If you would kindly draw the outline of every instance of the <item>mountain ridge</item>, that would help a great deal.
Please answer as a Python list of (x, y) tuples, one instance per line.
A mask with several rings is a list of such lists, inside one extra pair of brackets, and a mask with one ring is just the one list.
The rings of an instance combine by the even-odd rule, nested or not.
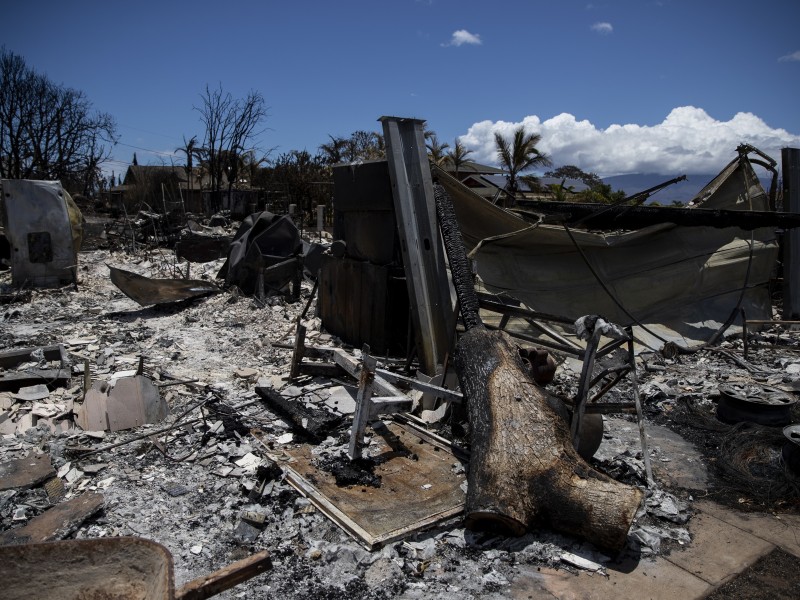
[[(715, 178), (719, 174), (687, 174), (687, 179), (669, 186), (652, 195), (646, 202), (647, 204), (657, 202), (662, 205), (668, 205), (676, 201), (686, 204), (698, 194), (702, 188)], [(613, 190), (623, 190), (629, 196), (668, 181), (680, 175), (648, 174), (628, 174), (602, 178), (603, 182), (611, 186)], [(759, 177), (762, 187), (768, 192), (771, 179), (767, 177)]]

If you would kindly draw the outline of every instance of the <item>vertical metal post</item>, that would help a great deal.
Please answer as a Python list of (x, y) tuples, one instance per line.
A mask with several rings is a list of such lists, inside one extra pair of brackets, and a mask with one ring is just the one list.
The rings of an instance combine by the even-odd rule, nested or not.
[(306, 327), (298, 321), (296, 327), (296, 331), (294, 345), (290, 375), (290, 380), (295, 380), (300, 374), (300, 368), (305, 352), (305, 345)]
[(634, 340), (632, 330), (630, 327), (626, 330), (629, 336), (628, 347), (632, 381), (632, 387), (637, 415), (637, 420), (639, 429), (643, 460), (648, 487), (655, 487), (655, 482), (653, 477), (644, 424), (643, 415), (638, 386), (638, 378), (636, 366), (636, 359), (634, 349)]
[(578, 385), (578, 394), (574, 403), (571, 424), (571, 435), (574, 447), (577, 449), (579, 444), (582, 426), (582, 421), (585, 410), (589, 392), (590, 391), (595, 359), (601, 336), (601, 333), (598, 327), (592, 334), (587, 344), (583, 359), (583, 366)]
[(743, 307), (740, 311), (742, 322), (743, 353), (743, 358), (745, 361), (748, 360), (748, 329), (746, 313)]
[(451, 286), (446, 270), (441, 239), (437, 225), (432, 181), (423, 132), (424, 120), (383, 116), (378, 120), (382, 122), (397, 221), (415, 332), (415, 339), (422, 371), (431, 376), (435, 375), (448, 351), (455, 322)]
[(316, 206), (317, 228), (320, 240), (322, 239), (322, 234), (324, 227), (324, 220), (325, 206), (321, 204)]
[[(786, 230), (784, 237), (784, 257), (783, 266), (784, 288), (783, 320), (792, 320), (800, 317), (800, 229), (795, 229)], [(794, 213), (800, 212), (800, 148), (782, 148), (783, 210)]]

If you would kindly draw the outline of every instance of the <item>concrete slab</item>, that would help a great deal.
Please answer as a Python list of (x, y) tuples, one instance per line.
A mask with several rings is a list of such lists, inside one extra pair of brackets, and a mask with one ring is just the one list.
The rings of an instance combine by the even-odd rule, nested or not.
[(710, 501), (699, 501), (694, 503), (693, 507), (697, 510), (721, 520), (761, 539), (769, 542), (800, 558), (800, 515), (792, 514), (749, 513), (733, 510)]
[(713, 591), (712, 585), (662, 558), (651, 560), (642, 560), (637, 563), (632, 562), (621, 566), (624, 570), (609, 570), (607, 578), (601, 575), (584, 573), (575, 575), (566, 571), (531, 567), (521, 571), (519, 576), (514, 578), (508, 591), (509, 597), (519, 599), (557, 598), (561, 600), (604, 600), (611, 598), (618, 600), (666, 600), (700, 598)]
[[(667, 428), (656, 425), (648, 424), (646, 430), (651, 459), (656, 480), (672, 487), (679, 487), (692, 490), (705, 490), (708, 486), (708, 475), (704, 459), (693, 444)], [(641, 446), (638, 427), (635, 422), (622, 418), (605, 415), (604, 420), (604, 436), (600, 447), (594, 456), (599, 460), (611, 460), (616, 456), (625, 452), (635, 455), (641, 452)]]
[(693, 490), (706, 490), (708, 486), (708, 474), (705, 460), (693, 444), (668, 428), (655, 425), (646, 425), (646, 431), (655, 478), (671, 487), (677, 487)]
[(711, 584), (717, 586), (729, 580), (752, 564), (759, 558), (773, 549), (775, 545), (706, 513), (699, 513), (690, 520), (689, 529), (693, 539), (692, 545), (682, 551), (673, 552), (666, 560)]

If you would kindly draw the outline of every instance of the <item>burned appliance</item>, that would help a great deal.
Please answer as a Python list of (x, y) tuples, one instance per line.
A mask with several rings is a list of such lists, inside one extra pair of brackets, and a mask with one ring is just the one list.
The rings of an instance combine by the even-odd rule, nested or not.
[(77, 283), (77, 255), (81, 241), (81, 215), (71, 198), (58, 181), (2, 180), (2, 196), (5, 216), (4, 223), (10, 247), (13, 286), (55, 287), (70, 283)]

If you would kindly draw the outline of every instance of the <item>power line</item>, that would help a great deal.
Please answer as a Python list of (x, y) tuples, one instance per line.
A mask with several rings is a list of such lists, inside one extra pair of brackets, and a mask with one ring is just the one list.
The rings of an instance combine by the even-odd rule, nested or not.
[[(120, 127), (133, 130), (152, 135), (156, 135), (173, 141), (177, 138), (172, 137), (172, 136), (157, 132), (147, 130), (124, 124), (120, 124)], [(175, 143), (180, 143), (179, 141)]]
[(117, 142), (117, 145), (125, 146), (139, 150), (156, 154), (167, 156), (177, 156), (176, 152), (168, 152), (158, 151), (141, 147), (128, 144), (120, 142)]

